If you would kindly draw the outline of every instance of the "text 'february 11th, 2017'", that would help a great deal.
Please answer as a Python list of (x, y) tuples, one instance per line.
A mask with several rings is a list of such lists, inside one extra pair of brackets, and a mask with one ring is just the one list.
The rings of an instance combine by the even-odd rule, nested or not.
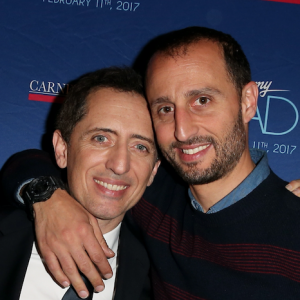
[(140, 3), (136, 2), (123, 1), (101, 0), (43, 0), (44, 3), (63, 5), (71, 6), (84, 7), (92, 7), (109, 10), (113, 10), (124, 11), (133, 12), (137, 11), (137, 10), (140, 5)]

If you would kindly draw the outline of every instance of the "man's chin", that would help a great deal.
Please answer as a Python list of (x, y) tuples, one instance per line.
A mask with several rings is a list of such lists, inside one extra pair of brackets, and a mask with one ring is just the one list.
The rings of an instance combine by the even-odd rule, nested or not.
[(106, 221), (113, 220), (117, 218), (121, 215), (123, 215), (125, 214), (118, 209), (114, 208), (107, 209), (107, 208), (105, 209), (96, 209), (98, 210), (93, 209), (89, 211), (94, 217), (100, 220)]
[(217, 169), (213, 168), (212, 167), (211, 165), (206, 168), (202, 165), (200, 169), (200, 163), (195, 162), (193, 163), (180, 163), (176, 161), (172, 160), (169, 160), (170, 163), (181, 178), (186, 182), (191, 185), (196, 185), (207, 184), (222, 178), (225, 175), (221, 173)]

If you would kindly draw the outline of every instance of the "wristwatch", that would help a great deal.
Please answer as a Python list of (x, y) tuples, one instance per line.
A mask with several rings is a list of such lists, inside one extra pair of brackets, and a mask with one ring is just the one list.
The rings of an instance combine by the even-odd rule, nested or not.
[(41, 176), (31, 181), (24, 190), (22, 196), (23, 199), (29, 214), (29, 216), (32, 220), (34, 219), (34, 215), (33, 204), (44, 201), (48, 200), (51, 197), (55, 190), (59, 188), (65, 190), (65, 187), (63, 182), (59, 179), (53, 176)]

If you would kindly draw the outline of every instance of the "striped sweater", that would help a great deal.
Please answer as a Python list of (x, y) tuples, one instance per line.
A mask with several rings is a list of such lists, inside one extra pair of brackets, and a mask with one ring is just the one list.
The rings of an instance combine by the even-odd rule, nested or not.
[(300, 299), (300, 200), (284, 188), (285, 182), (272, 173), (255, 189), (247, 196), (233, 205), (215, 214), (205, 214), (194, 210), (191, 205), (186, 186), (178, 179), (161, 169), (152, 187), (146, 191), (143, 198), (132, 210), (132, 214), (141, 229), (152, 263), (152, 281), (156, 299), (189, 299), (193, 300), (228, 299)]

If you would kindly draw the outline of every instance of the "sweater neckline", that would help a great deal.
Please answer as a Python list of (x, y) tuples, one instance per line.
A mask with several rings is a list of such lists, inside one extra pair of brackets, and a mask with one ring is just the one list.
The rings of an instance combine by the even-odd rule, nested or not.
[(206, 214), (202, 212), (196, 210), (190, 205), (191, 208), (195, 217), (195, 221), (199, 223), (203, 226), (210, 227), (215, 227), (227, 225), (237, 222), (242, 219), (246, 217), (259, 209), (262, 210), (266, 209), (272, 200), (276, 197), (276, 193), (274, 190), (274, 183), (277, 187), (283, 184), (278, 177), (271, 171), (268, 177), (257, 187), (249, 194), (245, 197), (239, 201), (232, 205), (218, 212), (211, 214)]

